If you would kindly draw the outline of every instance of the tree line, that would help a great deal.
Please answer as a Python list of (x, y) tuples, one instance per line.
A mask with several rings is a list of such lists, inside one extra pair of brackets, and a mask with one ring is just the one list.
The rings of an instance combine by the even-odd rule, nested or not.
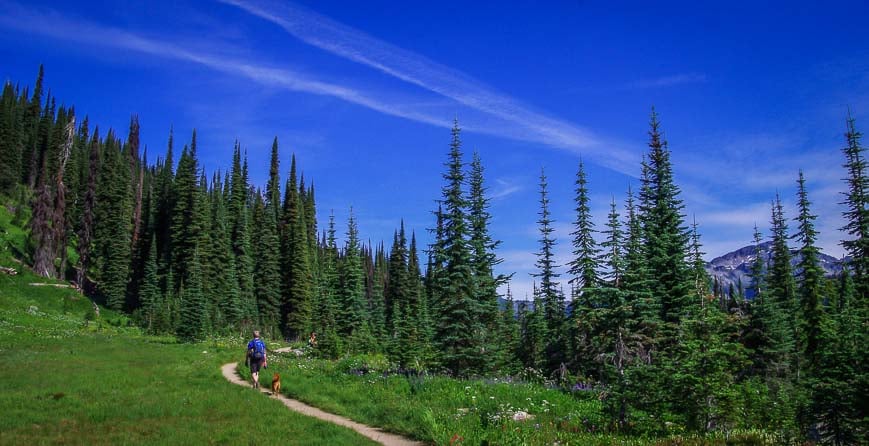
[[(28, 261), (39, 275), (71, 279), (110, 308), (128, 312), (147, 332), (174, 334), (187, 341), (259, 327), (270, 336), (298, 339), (317, 332), (317, 354), (333, 358), (352, 353), (380, 352), (401, 368), (428, 369), (463, 377), (538, 372), (569, 387), (597, 392), (615, 430), (629, 432), (643, 419), (654, 418), (663, 431), (672, 423), (695, 431), (763, 427), (797, 438), (817, 438), (837, 445), (866, 442), (867, 361), (863, 346), (868, 345), (869, 221), (865, 151), (853, 117), (847, 116), (844, 153), (846, 173), (844, 246), (850, 257), (841, 275), (827, 279), (819, 263), (818, 235), (803, 172), (797, 174), (797, 216), (786, 216), (778, 193), (772, 201), (769, 234), (773, 252), (768, 265), (759, 252), (764, 235), (755, 227), (756, 255), (750, 278), (751, 300), (742, 292), (725, 292), (707, 276), (697, 223), (688, 224), (658, 115), (653, 108), (637, 191), (629, 188), (624, 205), (612, 201), (604, 228), (596, 230), (590, 211), (589, 184), (582, 161), (578, 165), (574, 188), (575, 216), (571, 237), (572, 255), (563, 284), (554, 256), (555, 239), (545, 172), (540, 173), (539, 241), (533, 302), (514, 305), (507, 276), (496, 274), (498, 242), (489, 231), (490, 215), (482, 161), (477, 153), (465, 161), (458, 121), (453, 125), (429, 246), (420, 247), (401, 222), (390, 245), (363, 243), (352, 209), (339, 247), (335, 217), (318, 226), (314, 185), (291, 158), (288, 177), (282, 182), (278, 139), (272, 143), (268, 182), (263, 189), (250, 184), (246, 155), (236, 141), (230, 171), (207, 174), (199, 162), (195, 130), (175, 161), (175, 133), (170, 130), (165, 153), (152, 164), (140, 147), (138, 118), (133, 115), (125, 140), (110, 129), (104, 133), (44, 92), (42, 66), (32, 90), (7, 83), (0, 98), (0, 191), (19, 203), (15, 218), (29, 227)], [(796, 242), (797, 268), (792, 267), (791, 241)]]

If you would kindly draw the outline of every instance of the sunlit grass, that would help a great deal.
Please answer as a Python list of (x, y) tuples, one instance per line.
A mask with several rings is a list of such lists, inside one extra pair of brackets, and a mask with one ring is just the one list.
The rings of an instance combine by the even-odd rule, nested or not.
[(534, 384), (521, 384), (492, 380), (459, 380), (443, 377), (410, 378), (400, 375), (384, 375), (381, 370), (372, 370), (365, 374), (348, 373), (359, 360), (330, 361), (285, 355), (273, 355), (269, 369), (260, 378), (263, 385), (269, 385), (273, 371), (281, 372), (283, 393), (328, 411), (343, 415), (355, 420), (436, 444), (538, 445), (542, 444), (579, 445), (671, 445), (780, 444), (780, 437), (757, 431), (688, 435), (673, 434), (660, 438), (613, 435), (605, 432), (606, 420), (596, 395), (589, 393), (571, 394)]

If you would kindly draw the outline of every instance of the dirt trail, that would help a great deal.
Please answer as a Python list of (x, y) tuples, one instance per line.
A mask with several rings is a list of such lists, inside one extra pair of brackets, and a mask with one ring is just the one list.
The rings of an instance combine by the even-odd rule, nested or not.
[[(385, 432), (353, 421), (344, 417), (329, 413), (296, 400), (288, 398), (283, 395), (273, 395), (290, 409), (299, 413), (332, 423), (349, 428), (368, 438), (387, 446), (422, 446), (426, 443), (417, 442), (398, 435)], [(237, 363), (229, 363), (222, 366), (222, 374), (226, 379), (235, 384), (250, 388), (251, 384), (240, 377), (237, 372)], [(272, 395), (270, 389), (260, 388), (260, 392)]]

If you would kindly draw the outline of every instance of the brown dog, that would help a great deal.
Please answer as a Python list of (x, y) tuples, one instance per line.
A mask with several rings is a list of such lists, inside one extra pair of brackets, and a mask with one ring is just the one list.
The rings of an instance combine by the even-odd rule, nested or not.
[(276, 395), (280, 393), (281, 384), (280, 381), (280, 376), (276, 371), (273, 375), (271, 387), (273, 394)]

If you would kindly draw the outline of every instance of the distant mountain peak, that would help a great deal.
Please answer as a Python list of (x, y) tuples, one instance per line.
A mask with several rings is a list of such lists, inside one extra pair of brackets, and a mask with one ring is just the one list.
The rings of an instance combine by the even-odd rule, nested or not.
[[(769, 266), (772, 254), (772, 241), (767, 241), (760, 244), (757, 248), (753, 245), (749, 245), (715, 258), (706, 264), (706, 270), (711, 278), (717, 278), (725, 290), (732, 284), (737, 287), (741, 279), (743, 287), (748, 287), (751, 280), (750, 272), (758, 251), (763, 258), (765, 268)], [(823, 253), (819, 253), (819, 261), (827, 276), (831, 277), (841, 273), (843, 260), (838, 259)], [(791, 249), (792, 260), (791, 262), (794, 266), (799, 263), (800, 258), (798, 249)], [(746, 290), (746, 297), (752, 298), (750, 290)]]

